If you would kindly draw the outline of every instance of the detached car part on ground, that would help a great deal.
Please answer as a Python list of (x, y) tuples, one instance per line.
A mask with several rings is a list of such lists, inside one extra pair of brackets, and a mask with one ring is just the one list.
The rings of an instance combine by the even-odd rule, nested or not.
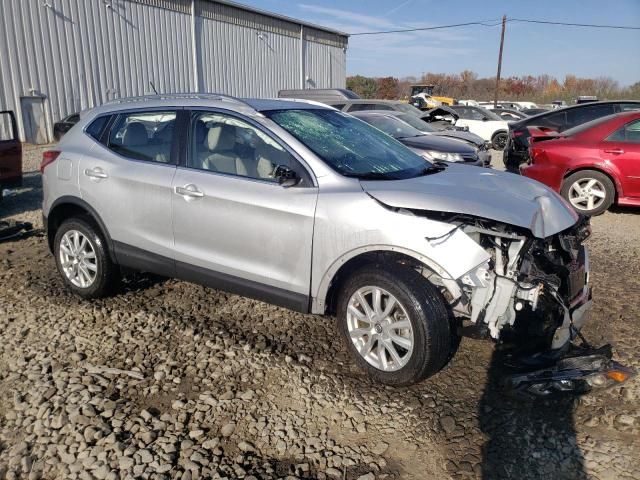
[(432, 109), (422, 115), (422, 119), (440, 128), (446, 128), (451, 125), (458, 127), (463, 127), (487, 141), (491, 142), (494, 149), (499, 150), (504, 150), (507, 141), (508, 123), (492, 112), (480, 107), (456, 105), (449, 107), (443, 106)]
[[(402, 143), (429, 161), (457, 162), (461, 164), (483, 167), (490, 164), (491, 160), (490, 154), (485, 148), (479, 149), (472, 143), (461, 139), (447, 138), (447, 136), (435, 135), (424, 133), (398, 117), (397, 112), (388, 112), (365, 111), (352, 113), (352, 115), (379, 129)], [(425, 123), (416, 117), (415, 121)]]
[(225, 96), (194, 94), (123, 99), (86, 112), (82, 119), (43, 160), (43, 212), (49, 244), (64, 282), (78, 296), (91, 299), (114, 292), (122, 272), (133, 269), (174, 277), (241, 294), (306, 313), (335, 316), (346, 345), (356, 361), (373, 379), (391, 385), (410, 385), (437, 373), (455, 353), (463, 328), (502, 343), (514, 352), (513, 359), (530, 371), (553, 367), (566, 354), (588, 315), (591, 304), (588, 254), (582, 243), (589, 234), (589, 226), (557, 194), (541, 184), (511, 174), (460, 165), (429, 162), (379, 130), (334, 109), (299, 101), (240, 100)]
[(622, 206), (640, 206), (640, 111), (631, 111), (601, 118), (560, 133), (541, 127), (530, 127), (530, 150), (529, 163), (520, 167), (521, 173), (525, 176), (538, 180), (558, 192), (580, 213), (587, 215), (597, 215), (602, 213), (615, 203)]

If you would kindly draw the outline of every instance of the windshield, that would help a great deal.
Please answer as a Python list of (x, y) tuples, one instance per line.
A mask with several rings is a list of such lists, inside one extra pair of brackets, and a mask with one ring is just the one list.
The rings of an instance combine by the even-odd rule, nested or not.
[(380, 115), (366, 115), (359, 118), (397, 139), (419, 136), (424, 135), (421, 131), (399, 119), (392, 116)]
[(572, 128), (566, 130), (562, 132), (562, 136), (567, 137), (573, 136), (595, 127), (603, 123), (610, 121), (615, 115), (609, 115), (607, 116), (601, 117), (579, 125)]
[(351, 116), (334, 110), (322, 109), (307, 109), (301, 110), (292, 109), (262, 112), (268, 117), (291, 134), (335, 170), (344, 175), (364, 179), (373, 179), (388, 180), (410, 178), (424, 174), (431, 164), (400, 143), (384, 133)]
[(415, 128), (421, 132), (436, 132), (437, 130), (422, 119), (411, 114), (401, 114), (396, 116), (397, 118), (410, 125)]
[(397, 111), (398, 111), (415, 115), (419, 115), (423, 112), (411, 104), (398, 102), (397, 104), (396, 102), (396, 107)]
[(485, 117), (488, 120), (494, 120), (503, 121), (500, 117), (494, 113), (484, 108), (478, 107), (454, 106), (453, 108), (458, 114), (462, 119), (482, 121)]

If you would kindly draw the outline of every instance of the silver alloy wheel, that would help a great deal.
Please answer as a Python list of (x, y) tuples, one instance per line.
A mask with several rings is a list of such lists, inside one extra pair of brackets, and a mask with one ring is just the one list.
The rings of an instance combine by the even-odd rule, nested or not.
[(59, 257), (61, 265), (65, 275), (72, 284), (81, 288), (88, 288), (93, 284), (96, 278), (98, 269), (96, 253), (90, 240), (81, 232), (77, 230), (70, 230), (63, 235), (60, 241)]
[(599, 180), (592, 178), (583, 178), (576, 181), (570, 186), (568, 193), (570, 203), (577, 209), (585, 211), (590, 211), (599, 207), (606, 200), (606, 190), (604, 186)]
[(350, 298), (347, 308), (347, 326), (350, 338), (359, 354), (372, 366), (383, 371), (397, 371), (406, 365), (411, 357), (414, 344), (414, 338), (412, 326), (405, 309), (393, 295), (384, 289), (374, 286), (366, 286), (357, 290)]

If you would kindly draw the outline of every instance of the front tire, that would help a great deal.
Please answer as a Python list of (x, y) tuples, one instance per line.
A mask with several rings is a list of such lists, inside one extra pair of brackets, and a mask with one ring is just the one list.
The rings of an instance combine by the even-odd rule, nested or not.
[(107, 296), (113, 292), (119, 283), (120, 277), (118, 267), (110, 259), (105, 240), (98, 227), (88, 219), (76, 217), (65, 220), (56, 231), (54, 242), (54, 252), (57, 268), (62, 277), (65, 284), (71, 291), (82, 298), (89, 299)]
[(604, 213), (613, 203), (615, 199), (615, 186), (608, 176), (600, 172), (592, 170), (584, 170), (575, 173), (567, 177), (564, 181), (561, 190), (561, 194), (572, 206), (577, 212), (585, 215), (592, 216), (598, 215)]
[(390, 269), (385, 266), (377, 265), (362, 268), (348, 278), (342, 288), (338, 302), (338, 315), (339, 329), (346, 345), (359, 367), (366, 371), (370, 377), (379, 382), (394, 386), (412, 385), (438, 372), (448, 362), (453, 345), (449, 311), (440, 292), (416, 271), (407, 267), (394, 267)]

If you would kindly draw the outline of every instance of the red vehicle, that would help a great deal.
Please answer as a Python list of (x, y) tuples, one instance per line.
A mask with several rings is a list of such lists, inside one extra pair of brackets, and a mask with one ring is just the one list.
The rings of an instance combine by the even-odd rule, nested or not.
[(0, 111), (0, 201), (2, 198), (2, 189), (16, 187), (22, 185), (22, 153), (21, 144), (18, 138), (17, 126), (14, 113), (11, 111)]
[(530, 153), (530, 164), (520, 166), (521, 174), (542, 182), (561, 194), (574, 208), (577, 212), (587, 215), (601, 214), (613, 204), (629, 206), (640, 206), (640, 111), (631, 111), (597, 119), (560, 133), (543, 127), (530, 127), (531, 140)]

